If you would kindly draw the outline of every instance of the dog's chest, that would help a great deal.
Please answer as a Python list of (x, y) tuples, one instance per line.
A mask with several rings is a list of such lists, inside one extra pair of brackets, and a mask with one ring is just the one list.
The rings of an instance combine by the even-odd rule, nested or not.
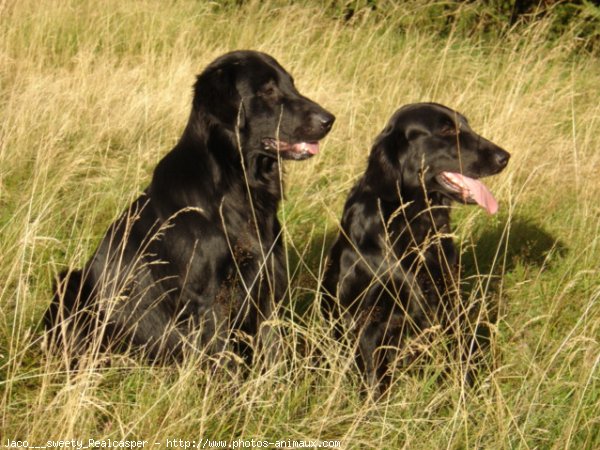
[(429, 215), (425, 217), (414, 217), (410, 220), (400, 216), (388, 222), (385, 233), (387, 250), (392, 250), (395, 258), (401, 262), (404, 269), (416, 275), (421, 286), (425, 286), (433, 291), (439, 291), (439, 287), (446, 284), (448, 279), (453, 279), (456, 272), (456, 252), (451, 233), (451, 228), (447, 216), (439, 217), (435, 215)]
[(249, 267), (252, 265), (258, 266), (261, 250), (260, 237), (256, 229), (248, 222), (245, 227), (243, 227), (233, 236), (231, 250), (231, 255), (239, 267)]

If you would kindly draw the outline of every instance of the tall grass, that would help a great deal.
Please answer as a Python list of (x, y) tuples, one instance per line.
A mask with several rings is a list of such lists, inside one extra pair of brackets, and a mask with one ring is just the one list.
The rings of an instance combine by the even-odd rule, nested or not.
[[(600, 65), (596, 58), (574, 53), (576, 43), (567, 32), (561, 39), (548, 41), (548, 23), (540, 21), (518, 30), (507, 30), (495, 41), (466, 38), (458, 32), (442, 37), (416, 26), (427, 2), (389, 4), (385, 17), (366, 8), (345, 23), (334, 10), (310, 4), (248, 2), (241, 6), (221, 6), (207, 2), (23, 0), (0, 3), (0, 436), (40, 445), (50, 439), (145, 439), (165, 443), (165, 439), (340, 439), (344, 448), (600, 448), (600, 151)], [(187, 119), (194, 75), (219, 54), (243, 47), (272, 53), (294, 76), (299, 89), (339, 117), (318, 158), (286, 165), (286, 198), (281, 211), (290, 262), (291, 290), (276, 325), (284, 331), (288, 350), (278, 363), (237, 373), (213, 373), (194, 360), (178, 367), (150, 366), (125, 355), (77, 374), (65, 370), (59, 358), (46, 358), (41, 351), (39, 320), (51, 297), (51, 284), (58, 270), (84, 263), (108, 226), (149, 181), (154, 164), (177, 142)], [(436, 362), (423, 374), (399, 373), (390, 397), (377, 402), (361, 394), (351, 352), (329, 338), (328, 325), (319, 317), (317, 289), (324, 256), (335, 233), (345, 194), (364, 168), (370, 144), (396, 107), (415, 101), (437, 101), (464, 113), (476, 130), (513, 153), (508, 169), (488, 182), (501, 204), (501, 213), (492, 219), (473, 207), (456, 207), (454, 223), (461, 248), (466, 296), (499, 304), (489, 372), (483, 374), (480, 389), (466, 390), (454, 377), (441, 377)]]

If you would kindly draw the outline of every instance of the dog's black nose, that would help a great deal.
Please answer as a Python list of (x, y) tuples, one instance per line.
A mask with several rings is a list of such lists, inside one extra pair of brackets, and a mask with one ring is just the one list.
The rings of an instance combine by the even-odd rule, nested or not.
[(500, 167), (503, 168), (507, 165), (511, 155), (507, 152), (503, 150), (499, 149), (495, 151), (494, 156), (495, 163)]
[(332, 127), (336, 117), (331, 114), (324, 112), (318, 114), (318, 119), (317, 119), (322, 129), (326, 131), (329, 131)]

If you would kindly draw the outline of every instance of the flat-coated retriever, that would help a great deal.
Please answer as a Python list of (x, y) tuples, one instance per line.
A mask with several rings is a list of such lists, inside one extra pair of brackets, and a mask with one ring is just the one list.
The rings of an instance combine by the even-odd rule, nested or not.
[(213, 354), (224, 349), (230, 335), (239, 331), (251, 336), (262, 335), (261, 326), (272, 315), (274, 303), (282, 299), (287, 288), (281, 229), (277, 216), (278, 205), (282, 196), (282, 159), (304, 160), (319, 152), (319, 141), (329, 132), (335, 119), (333, 115), (298, 92), (290, 75), (269, 55), (253, 51), (237, 51), (223, 55), (210, 64), (197, 78), (189, 121), (179, 142), (156, 166), (149, 186), (110, 227), (95, 253), (82, 269), (60, 274), (54, 298), (44, 317), (45, 327), (53, 333), (54, 341), (78, 355), (93, 343), (101, 350), (125, 347), (134, 349), (151, 358), (178, 358), (183, 354), (200, 350)]
[(507, 165), (510, 154), (474, 132), (464, 116), (442, 105), (431, 103), (405, 105), (393, 115), (384, 130), (376, 139), (370, 154), (366, 171), (354, 186), (345, 204), (340, 233), (329, 254), (323, 281), (323, 309), (325, 316), (337, 322), (336, 334), (339, 339), (346, 332), (357, 345), (356, 360), (369, 385), (386, 390), (394, 364), (406, 365), (411, 360), (406, 355), (407, 338), (420, 336), (436, 324), (447, 330), (461, 313), (456, 311), (457, 252), (450, 234), (450, 207), (452, 202), (477, 203), (493, 215), (499, 207), (491, 192), (477, 179), (498, 173)]

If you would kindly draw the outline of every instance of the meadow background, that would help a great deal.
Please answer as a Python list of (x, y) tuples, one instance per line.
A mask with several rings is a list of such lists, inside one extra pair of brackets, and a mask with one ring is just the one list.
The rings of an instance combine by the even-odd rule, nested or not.
[[(265, 2), (12, 0), (0, 0), (0, 439), (21, 439), (38, 446), (50, 439), (144, 439), (165, 442), (165, 438), (200, 439), (338, 439), (346, 449), (600, 448), (600, 63), (599, 59), (600, 9), (589, 2), (564, 2), (542, 9), (517, 10), (513, 2), (356, 1), (352, 2)], [(274, 366), (235, 374), (214, 373), (193, 361), (180, 366), (154, 367), (128, 356), (117, 356), (110, 366), (100, 364), (80, 373), (66, 371), (59, 355), (47, 357), (41, 349), (40, 319), (51, 298), (51, 285), (59, 269), (79, 266), (90, 256), (106, 228), (149, 182), (153, 166), (176, 143), (188, 118), (194, 76), (219, 54), (244, 47), (268, 52), (294, 75), (299, 90), (337, 115), (337, 121), (317, 157), (305, 162), (287, 164), (286, 195), (280, 215), (285, 227), (291, 287), (278, 322), (290, 347), (301, 341), (303, 351), (291, 351)], [(442, 376), (435, 360), (423, 374), (399, 373), (391, 395), (377, 402), (361, 394), (350, 351), (328, 337), (328, 328), (319, 315), (317, 290), (323, 259), (337, 226), (346, 193), (364, 169), (371, 142), (399, 106), (418, 101), (439, 101), (467, 115), (474, 129), (513, 153), (508, 169), (487, 182), (500, 202), (500, 214), (490, 218), (480, 208), (457, 206), (454, 215), (455, 236), (461, 247), (466, 297), (498, 305), (488, 366), (477, 389), (466, 389), (457, 376)]]

